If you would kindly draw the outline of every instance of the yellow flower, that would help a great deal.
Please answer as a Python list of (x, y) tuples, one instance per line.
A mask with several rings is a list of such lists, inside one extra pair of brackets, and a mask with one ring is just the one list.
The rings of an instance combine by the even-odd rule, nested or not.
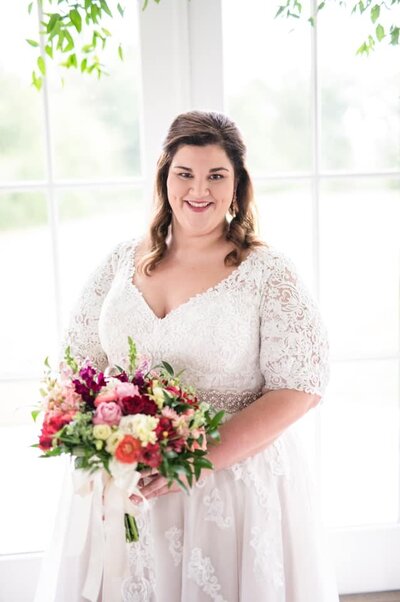
[(106, 449), (109, 453), (113, 454), (116, 448), (120, 442), (124, 437), (124, 434), (119, 431), (115, 431), (107, 438), (106, 445)]
[(164, 395), (163, 390), (160, 386), (156, 386), (152, 388), (153, 392), (153, 395), (151, 396), (160, 410), (162, 408), (164, 404)]
[(95, 439), (106, 441), (109, 438), (112, 432), (110, 426), (106, 424), (98, 424), (100, 425), (95, 425), (93, 429), (93, 435)]
[(103, 440), (97, 439), (95, 442), (96, 449), (99, 451), (103, 448), (104, 442)]

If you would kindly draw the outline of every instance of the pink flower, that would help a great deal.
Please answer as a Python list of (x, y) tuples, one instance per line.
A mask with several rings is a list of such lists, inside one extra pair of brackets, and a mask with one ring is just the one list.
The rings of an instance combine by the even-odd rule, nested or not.
[(118, 425), (120, 421), (122, 414), (121, 410), (118, 404), (112, 401), (110, 402), (101, 402), (98, 406), (96, 410), (95, 414), (93, 418), (93, 424), (97, 425), (99, 424)]
[(96, 398), (94, 404), (97, 408), (101, 403), (115, 402), (117, 398), (115, 391), (116, 390), (112, 390), (108, 391), (103, 392), (105, 393), (100, 393)]
[(132, 383), (128, 382), (119, 382), (115, 387), (115, 393), (118, 400), (121, 400), (125, 398), (130, 397), (140, 396), (140, 392), (137, 386)]
[(162, 408), (161, 414), (171, 420), (178, 420), (179, 418), (179, 416), (175, 410), (167, 406)]

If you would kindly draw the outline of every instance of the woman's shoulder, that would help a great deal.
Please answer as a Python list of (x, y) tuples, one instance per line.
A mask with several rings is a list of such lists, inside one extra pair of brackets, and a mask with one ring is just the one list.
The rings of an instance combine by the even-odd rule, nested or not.
[(124, 266), (130, 265), (133, 263), (135, 250), (140, 241), (140, 237), (137, 237), (122, 241), (115, 245), (109, 253), (107, 258), (111, 263), (114, 272), (120, 268)]
[(295, 262), (292, 260), (286, 252), (275, 246), (268, 243), (263, 243), (263, 245), (255, 247), (250, 255), (252, 258), (253, 267), (260, 272), (264, 280), (274, 273), (278, 273), (284, 271), (288, 271), (296, 275), (297, 270)]

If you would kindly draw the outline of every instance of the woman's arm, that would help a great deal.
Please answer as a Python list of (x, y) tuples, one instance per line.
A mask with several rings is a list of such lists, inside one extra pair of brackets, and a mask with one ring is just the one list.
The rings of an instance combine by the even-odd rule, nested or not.
[(303, 416), (312, 407), (318, 403), (321, 396), (291, 389), (283, 389), (267, 392), (254, 402), (236, 414), (228, 421), (221, 425), (219, 429), (221, 436), (221, 444), (209, 445), (209, 452), (208, 457), (213, 464), (215, 470), (226, 468), (251, 456), (266, 448), (289, 426)]
[[(304, 415), (309, 409), (318, 403), (321, 396), (291, 389), (283, 389), (267, 392), (254, 402), (236, 414), (228, 421), (220, 426), (221, 442), (209, 445), (207, 458), (213, 463), (213, 470), (217, 471), (231, 466), (263, 450), (269, 445), (289, 426)], [(167, 480), (155, 470), (145, 472), (155, 476), (141, 488), (141, 493), (148, 499), (175, 492), (181, 492), (180, 487), (175, 483), (168, 489)], [(134, 495), (130, 498), (136, 503), (141, 503), (140, 498)], [(207, 469), (203, 469), (202, 475), (207, 477)], [(183, 481), (186, 482), (186, 478), (182, 476)]]

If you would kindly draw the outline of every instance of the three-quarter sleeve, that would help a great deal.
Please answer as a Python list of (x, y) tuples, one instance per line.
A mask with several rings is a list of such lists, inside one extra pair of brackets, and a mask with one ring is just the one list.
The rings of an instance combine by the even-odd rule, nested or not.
[(99, 369), (104, 370), (107, 365), (107, 357), (100, 343), (98, 324), (101, 310), (104, 300), (112, 284), (118, 260), (118, 246), (106, 258), (89, 277), (71, 313), (68, 326), (64, 334), (60, 352), (63, 356), (66, 346), (70, 347), (72, 355), (81, 361), (87, 358)]
[(293, 262), (282, 253), (274, 253), (271, 269), (266, 280), (262, 294), (260, 312), (261, 317), (260, 330), (260, 368), (265, 381), (264, 390), (293, 389), (323, 396), (329, 379), (329, 346), (326, 329), (322, 321), (319, 309), (298, 274)]

